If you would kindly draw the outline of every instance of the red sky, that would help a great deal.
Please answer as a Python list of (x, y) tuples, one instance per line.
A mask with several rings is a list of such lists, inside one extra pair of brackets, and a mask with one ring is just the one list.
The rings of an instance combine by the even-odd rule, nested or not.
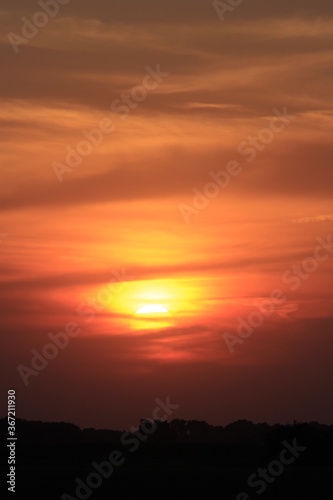
[[(3, 27), (0, 46), (3, 73), (0, 89), (1, 170), (0, 227), (2, 395), (13, 386), (17, 391), (19, 417), (33, 419), (71, 421), (82, 426), (126, 428), (151, 415), (155, 399), (168, 397), (180, 406), (174, 418), (199, 419), (221, 425), (240, 418), (261, 421), (317, 420), (332, 423), (332, 294), (333, 248), (318, 250), (319, 243), (333, 238), (332, 173), (332, 78), (333, 6), (325, 1), (244, 2), (221, 21), (211, 2), (174, 0), (162, 5), (150, 0), (138, 2), (71, 1), (30, 38), (17, 40), (25, 25), (41, 8), (35, 3), (3, 1), (0, 12)], [(49, 333), (64, 332), (67, 322), (75, 322), (81, 330), (44, 368), (23, 380), (18, 367), (31, 367), (34, 349), (41, 353), (50, 340)], [(239, 340), (229, 352), (225, 333), (236, 336), (240, 316), (245, 321), (278, 288), (285, 298), (273, 306), (273, 313), (245, 339)], [(89, 155), (76, 157), (77, 167), (66, 163), (67, 152), (86, 149)], [(168, 313), (137, 314), (139, 308), (164, 307)], [(94, 128), (94, 146), (79, 145)], [(229, 184), (218, 186), (212, 177), (225, 180), (229, 170)]]

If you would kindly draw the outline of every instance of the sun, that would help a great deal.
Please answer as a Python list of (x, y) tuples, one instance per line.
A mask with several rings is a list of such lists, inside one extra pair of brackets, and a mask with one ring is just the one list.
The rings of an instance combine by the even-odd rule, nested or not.
[[(127, 281), (123, 283), (116, 283), (107, 298), (103, 303), (103, 307), (112, 313), (111, 322), (121, 329), (129, 328), (130, 331), (154, 330), (168, 328), (186, 322), (188, 317), (199, 314), (198, 304), (200, 303), (199, 288), (194, 285), (194, 281), (189, 278), (159, 278), (161, 279), (138, 280)], [(101, 294), (100, 289), (96, 289), (93, 293), (98, 298)], [(102, 290), (104, 294), (105, 287)]]
[(149, 304), (139, 308), (136, 312), (136, 314), (166, 314), (169, 312), (164, 306), (160, 305), (153, 304)]

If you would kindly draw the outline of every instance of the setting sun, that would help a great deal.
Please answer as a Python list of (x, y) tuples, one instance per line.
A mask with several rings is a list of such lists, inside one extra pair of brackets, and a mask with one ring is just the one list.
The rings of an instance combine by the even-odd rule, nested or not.
[(158, 305), (151, 304), (144, 306), (137, 310), (136, 313), (137, 314), (159, 314), (168, 313), (168, 311), (164, 306)]

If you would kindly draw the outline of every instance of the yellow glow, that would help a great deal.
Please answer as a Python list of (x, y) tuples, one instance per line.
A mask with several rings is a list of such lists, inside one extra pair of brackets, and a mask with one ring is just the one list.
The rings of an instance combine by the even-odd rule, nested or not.
[(220, 280), (210, 278), (206, 279), (179, 277), (175, 278), (144, 280), (117, 282), (109, 286), (107, 285), (92, 290), (90, 295), (97, 302), (100, 311), (109, 311), (114, 332), (116, 328), (122, 329), (139, 330), (154, 330), (170, 327), (183, 327), (196, 318), (202, 318), (207, 315), (211, 316), (216, 307), (216, 301), (212, 300), (216, 289), (220, 290), (221, 284)]
[[(187, 309), (189, 305), (192, 294), (188, 286), (180, 280), (165, 279), (163, 280), (153, 280), (131, 281), (120, 284), (118, 289), (116, 284), (111, 299), (106, 307), (116, 312), (130, 316), (137, 314), (162, 313), (169, 312), (172, 314), (179, 313)], [(151, 307), (150, 311), (144, 309), (139, 313), (140, 309)], [(162, 310), (155, 310), (160, 307), (165, 308)]]
[(146, 305), (137, 310), (136, 314), (145, 314), (168, 313), (168, 311), (164, 306), (152, 304), (148, 304), (150, 305)]
[(103, 303), (104, 308), (114, 314), (113, 319), (119, 326), (128, 327), (132, 330), (146, 330), (164, 328), (180, 324), (181, 321), (187, 317), (193, 317), (198, 311), (198, 290), (191, 280), (183, 279), (155, 279), (153, 280), (147, 280), (129, 281), (115, 284), (110, 295), (108, 300)]

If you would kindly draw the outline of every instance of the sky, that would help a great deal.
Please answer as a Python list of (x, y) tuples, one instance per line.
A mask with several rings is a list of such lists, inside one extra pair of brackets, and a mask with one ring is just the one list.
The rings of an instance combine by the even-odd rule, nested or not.
[[(294, 420), (332, 423), (333, 274), (332, 137), (333, 109), (332, 84), (333, 32), (333, 5), (331, 1), (281, 0), (245, 0), (223, 12), (222, 2), (175, 0), (159, 3), (153, 0), (44, 2), (3, 0), (0, 7), (2, 76), (0, 85), (1, 177), (0, 191), (1, 373), (1, 393), (16, 389), (18, 417), (29, 419), (72, 422), (83, 427), (126, 429), (152, 414), (158, 398), (180, 405), (171, 418), (196, 419), (223, 425), (238, 419), (286, 423)], [(5, 395), (0, 410), (6, 412)]]

